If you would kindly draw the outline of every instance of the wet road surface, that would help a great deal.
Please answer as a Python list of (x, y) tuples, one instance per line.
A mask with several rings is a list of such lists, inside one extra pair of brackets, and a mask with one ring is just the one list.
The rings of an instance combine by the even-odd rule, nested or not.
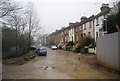
[(115, 79), (120, 78), (118, 74), (115, 74), (104, 71), (106, 72), (103, 72), (99, 71), (99, 69), (94, 69), (93, 67), (78, 60), (79, 55), (75, 53), (61, 50), (52, 50), (48, 48), (47, 47), (48, 55), (46, 56), (39, 56), (34, 59), (23, 65), (3, 65), (3, 79)]

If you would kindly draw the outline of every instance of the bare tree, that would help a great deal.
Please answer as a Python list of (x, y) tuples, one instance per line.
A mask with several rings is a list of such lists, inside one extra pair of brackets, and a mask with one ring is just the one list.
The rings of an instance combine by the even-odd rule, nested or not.
[(35, 8), (33, 4), (30, 2), (29, 2), (27, 7), (27, 11), (28, 17), (27, 15), (28, 19), (27, 17), (28, 21), (29, 35), (29, 43), (28, 47), (30, 47), (31, 43), (31, 37), (34, 37), (35, 36), (37, 31), (41, 29), (40, 25), (39, 24), (39, 19), (37, 17), (37, 13), (35, 12)]
[[(0, 23), (0, 24), (2, 27), (5, 33), (4, 33), (5, 35), (3, 36), (5, 41), (4, 44), (5, 45), (7, 46), (4, 48), (11, 49), (9, 48), (16, 47), (15, 54), (15, 55), (19, 55), (19, 54), (18, 50), (19, 51), (23, 53), (24, 51), (24, 53), (28, 51), (28, 49), (33, 41), (32, 38), (37, 35), (37, 31), (41, 29), (40, 25), (39, 24), (39, 20), (37, 16), (37, 12), (36, 14), (35, 9), (32, 3), (28, 3), (28, 5), (24, 7), (18, 2), (13, 2), (10, 0), (0, 0), (0, 21), (3, 21), (1, 22)], [(6, 36), (11, 36), (11, 33), (10, 35), (6, 32), (12, 33), (12, 31), (9, 31), (11, 32), (4, 30), (7, 28), (9, 30), (13, 30), (14, 32), (14, 37), (13, 35), (12, 39), (7, 39), (8, 37)], [(7, 45), (8, 44), (5, 44), (9, 42), (11, 44), (8, 48)], [(4, 50), (6, 53), (6, 49)], [(18, 48), (19, 46), (19, 50)]]
[(19, 10), (20, 9), (17, 4), (13, 4), (13, 1), (11, 4), (11, 0), (0, 0), (0, 18), (1, 18), (8, 15), (13, 11), (15, 10)]
[[(6, 9), (1, 12), (4, 13), (2, 12), (6, 13), (6, 14), (1, 14), (2, 21), (3, 19), (5, 21), (5, 25), (10, 28), (15, 29), (16, 33), (15, 35), (15, 39), (16, 39), (14, 43), (15, 43), (16, 51), (18, 50), (18, 39), (19, 41), (18, 37), (22, 32), (22, 35), (24, 31), (27, 26), (26, 27), (27, 21), (25, 19), (26, 15), (23, 14), (25, 13), (23, 13), (25, 9), (23, 9), (19, 4), (21, 3), (17, 2), (12, 2), (8, 1), (10, 2), (4, 2), (9, 5), (3, 6), (3, 9)], [(8, 12), (8, 10), (11, 9), (13, 10), (10, 12)], [(10, 7), (8, 6), (10, 5), (13, 4), (15, 4)], [(7, 12), (9, 13), (7, 13), (5, 12)]]

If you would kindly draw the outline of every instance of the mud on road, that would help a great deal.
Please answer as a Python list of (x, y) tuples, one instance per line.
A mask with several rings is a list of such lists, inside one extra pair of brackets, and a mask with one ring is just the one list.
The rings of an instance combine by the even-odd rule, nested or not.
[(119, 78), (120, 80), (120, 74), (118, 74), (118, 73), (107, 69), (97, 64), (96, 57), (95, 55), (82, 55), (71, 52), (66, 51), (62, 50), (52, 50), (48, 48), (47, 47), (48, 55), (46, 56), (39, 56), (32, 60), (22, 65), (17, 65), (11, 64), (13, 65), (3, 64), (3, 79), (117, 79)]

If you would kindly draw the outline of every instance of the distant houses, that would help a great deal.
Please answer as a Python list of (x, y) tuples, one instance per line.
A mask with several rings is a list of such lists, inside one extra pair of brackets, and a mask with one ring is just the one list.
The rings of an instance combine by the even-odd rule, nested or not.
[(80, 22), (72, 23), (68, 23), (70, 24), (66, 27), (64, 27), (59, 30), (57, 30), (49, 35), (45, 36), (45, 43), (48, 44), (53, 43), (51, 44), (61, 45), (65, 45), (66, 43), (71, 41), (76, 42), (80, 41), (83, 37), (88, 36), (89, 36), (95, 39), (96, 42), (96, 38), (101, 35), (103, 35), (106, 33), (102, 31), (104, 30), (102, 28), (103, 24), (103, 20), (104, 22), (111, 9), (108, 4), (102, 4), (102, 7), (99, 9), (101, 9), (101, 13), (100, 11), (97, 15), (93, 15), (87, 18), (88, 17), (83, 16), (80, 18)]

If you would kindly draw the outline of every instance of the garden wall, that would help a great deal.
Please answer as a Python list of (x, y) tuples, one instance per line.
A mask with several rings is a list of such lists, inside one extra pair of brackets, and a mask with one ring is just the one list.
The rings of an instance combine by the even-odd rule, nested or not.
[(98, 63), (102, 65), (111, 69), (113, 69), (119, 71), (120, 71), (120, 32), (115, 32), (117, 33), (107, 34), (103, 36), (98, 37), (97, 40), (97, 57)]

